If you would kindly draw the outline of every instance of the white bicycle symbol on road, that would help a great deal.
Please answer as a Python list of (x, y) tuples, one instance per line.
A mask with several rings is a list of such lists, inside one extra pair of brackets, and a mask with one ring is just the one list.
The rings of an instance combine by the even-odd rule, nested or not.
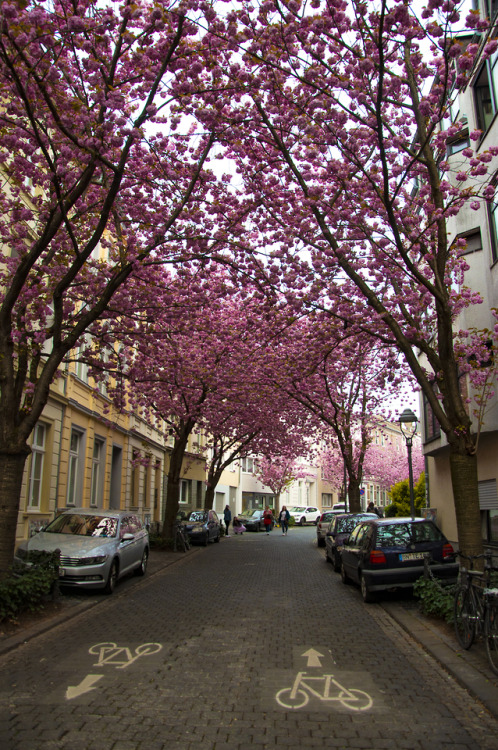
[(156, 653), (162, 649), (162, 645), (158, 643), (147, 643), (139, 645), (135, 650), (134, 656), (128, 647), (122, 647), (112, 642), (103, 642), (90, 647), (89, 654), (100, 656), (94, 666), (102, 667), (107, 664), (114, 666), (118, 669), (125, 669), (141, 657), (151, 655)]
[[(372, 698), (365, 692), (356, 688), (349, 689), (340, 684), (332, 674), (313, 676), (304, 672), (298, 672), (292, 687), (280, 690), (276, 695), (276, 700), (284, 708), (297, 709), (306, 706), (311, 696), (317, 697), (322, 701), (341, 703), (346, 708), (357, 711), (369, 710), (373, 703)], [(309, 683), (323, 683), (323, 689), (320, 693)]]

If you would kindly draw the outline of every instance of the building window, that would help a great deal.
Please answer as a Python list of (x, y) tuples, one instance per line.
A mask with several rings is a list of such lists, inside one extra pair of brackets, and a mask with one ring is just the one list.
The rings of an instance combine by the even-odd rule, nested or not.
[(470, 146), (470, 143), (468, 129), (464, 129), (466, 130), (454, 137), (450, 140), (448, 140), (446, 147), (448, 156), (458, 153), (462, 151), (466, 148)]
[(482, 241), (480, 227), (467, 232), (459, 234), (457, 238), (461, 238), (465, 239), (467, 244), (465, 250), (461, 250), (460, 253), (461, 255), (468, 254), (482, 250)]
[(28, 504), (30, 508), (40, 509), (45, 450), (46, 436), (47, 429), (45, 425), (37, 423), (33, 432), (32, 449), (31, 464), (29, 481)]
[(91, 491), (90, 498), (90, 505), (94, 507), (101, 505), (103, 480), (104, 470), (104, 451), (105, 441), (99, 438), (95, 438), (94, 443), (92, 462)]
[(332, 505), (332, 494), (330, 493), (322, 493), (322, 508), (331, 507)]
[(494, 118), (496, 111), (496, 107), (493, 84), (489, 62), (485, 62), (477, 78), (474, 88), (476, 115), (478, 128), (485, 133), (489, 128)]
[(81, 466), (83, 458), (83, 433), (77, 429), (73, 428), (71, 432), (68, 467), (67, 505), (76, 505), (80, 496), (81, 476)]
[(426, 442), (439, 437), (441, 432), (439, 423), (434, 414), (425, 394), (423, 394), (423, 405), (425, 440)]
[(182, 479), (180, 483), (180, 502), (185, 504), (189, 502), (189, 480)]
[(247, 473), (253, 473), (254, 465), (254, 463), (253, 458), (249, 457), (244, 457), (246, 458), (241, 458), (241, 468), (242, 472)]
[(496, 15), (498, 11), (498, 0), (483, 0), (484, 10), (485, 14), (488, 19), (493, 20)]
[[(497, 202), (496, 193), (492, 201), (488, 202), (488, 215), (490, 231), (492, 260), (493, 264), (498, 258), (498, 202)], [(494, 182), (496, 188), (496, 176)]]

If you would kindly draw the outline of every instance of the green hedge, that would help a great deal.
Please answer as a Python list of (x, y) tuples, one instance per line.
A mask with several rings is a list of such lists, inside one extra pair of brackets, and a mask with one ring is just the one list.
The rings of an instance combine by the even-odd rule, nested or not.
[(25, 611), (33, 612), (42, 609), (47, 599), (53, 592), (59, 577), (58, 573), (60, 558), (60, 553), (57, 551), (53, 553), (39, 552), (31, 552), (29, 560), (33, 565), (28, 568), (13, 568), (11, 575), (0, 582), (0, 621), (8, 621), (15, 622), (20, 614)]

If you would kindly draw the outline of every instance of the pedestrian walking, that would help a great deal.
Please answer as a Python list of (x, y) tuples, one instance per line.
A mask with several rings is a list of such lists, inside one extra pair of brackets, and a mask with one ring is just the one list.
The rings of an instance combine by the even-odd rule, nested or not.
[(224, 514), (225, 532), (227, 538), (229, 535), (229, 526), (232, 519), (232, 516), (230, 508), (228, 504), (227, 504), (224, 510)]
[(272, 527), (273, 521), (273, 516), (272, 512), (269, 507), (267, 505), (263, 514), (263, 521), (267, 535), (270, 533)]
[(290, 517), (290, 514), (285, 505), (284, 505), (281, 510), (278, 517), (280, 525), (282, 529), (282, 535), (287, 535)]

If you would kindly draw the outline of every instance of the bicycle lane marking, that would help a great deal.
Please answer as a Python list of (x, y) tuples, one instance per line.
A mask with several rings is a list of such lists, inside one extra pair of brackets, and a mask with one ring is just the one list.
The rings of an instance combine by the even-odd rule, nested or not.
[(292, 657), (289, 661), (292, 668), (275, 670), (261, 676), (262, 702), (267, 708), (271, 704), (276, 710), (284, 711), (364, 712), (386, 712), (385, 693), (376, 685), (372, 676), (365, 671), (337, 669), (332, 653), (329, 648), (297, 647), (292, 648)]
[(101, 673), (86, 674), (78, 685), (68, 685), (65, 694), (66, 700), (73, 700), (98, 689), (103, 676), (108, 676), (116, 670), (122, 670), (135, 665), (137, 661), (144, 657), (156, 654), (162, 649), (162, 645), (158, 643), (145, 643), (138, 645), (133, 649), (128, 646), (123, 646), (113, 642), (102, 642), (91, 646), (87, 652), (92, 658), (91, 668)]

